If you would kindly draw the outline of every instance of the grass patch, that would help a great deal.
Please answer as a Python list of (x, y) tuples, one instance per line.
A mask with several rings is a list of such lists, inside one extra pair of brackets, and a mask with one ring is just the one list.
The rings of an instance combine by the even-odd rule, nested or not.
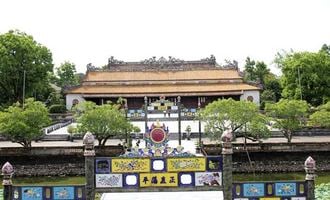
[[(85, 184), (85, 177), (80, 176), (72, 177), (53, 177), (55, 176), (50, 177), (46, 177), (42, 176), (44, 177), (14, 177), (12, 178), (14, 186), (15, 185), (37, 185), (44, 186), (63, 185), (80, 185)], [(2, 188), (2, 185), (0, 185), (0, 188)]]
[[(271, 181), (292, 180), (301, 181), (305, 180), (306, 173), (275, 173), (253, 174), (246, 173), (244, 174), (239, 174), (235, 173), (234, 175), (233, 173), (233, 181), (241, 182), (242, 181)], [(318, 185), (324, 183), (328, 183), (330, 179), (330, 172), (320, 172), (318, 173), (317, 174), (316, 181), (316, 185)]]

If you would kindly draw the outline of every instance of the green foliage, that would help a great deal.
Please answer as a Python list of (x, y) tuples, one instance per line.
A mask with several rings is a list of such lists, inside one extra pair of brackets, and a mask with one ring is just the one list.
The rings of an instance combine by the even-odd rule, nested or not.
[(106, 104), (98, 106), (96, 104), (93, 109), (88, 109), (77, 119), (80, 124), (78, 128), (80, 132), (84, 133), (88, 131), (94, 134), (96, 138), (99, 142), (99, 145), (104, 146), (108, 139), (114, 136), (123, 137), (126, 132), (130, 133), (133, 129), (133, 127), (130, 123), (126, 118), (124, 113), (120, 110), (118, 104)]
[(318, 200), (329, 200), (330, 198), (330, 182), (328, 183), (323, 183), (319, 185), (316, 186), (315, 193), (315, 198)]
[(243, 137), (248, 138), (253, 140), (270, 137), (270, 132), (267, 127), (267, 119), (262, 115), (259, 112), (257, 105), (251, 102), (247, 101), (236, 101), (232, 99), (226, 99), (222, 100), (215, 101), (207, 105), (203, 111), (200, 114), (201, 119), (206, 123), (205, 127), (205, 131), (211, 138), (216, 139), (220, 139), (222, 134), (226, 130), (231, 129), (235, 137)]
[(274, 104), (266, 104), (266, 106), (265, 110), (267, 115), (272, 117), (275, 122), (274, 127), (280, 129), (284, 135), (288, 140), (290, 143), (293, 135), (293, 132), (301, 128), (303, 124), (303, 122), (302, 124), (304, 118), (307, 114), (308, 109), (308, 105), (306, 101), (296, 100), (291, 100), (283, 99), (278, 102)]
[(280, 82), (280, 78), (271, 73), (265, 77), (265, 81), (264, 90), (262, 93), (263, 93), (267, 90), (272, 92), (274, 96), (273, 97), (272, 95), (273, 99), (262, 99), (262, 101), (268, 101), (273, 100), (271, 101), (277, 102), (279, 101), (281, 97), (282, 89)]
[(248, 57), (247, 57), (245, 66), (244, 75), (244, 79), (245, 81), (249, 81), (256, 82), (261, 84), (263, 90), (261, 93), (261, 107), (259, 108), (263, 109), (266, 102), (277, 102), (281, 97), (281, 88), (279, 79), (273, 74), (270, 71), (270, 70), (264, 62), (260, 62), (258, 61), (256, 62)]
[(51, 121), (48, 115), (48, 111), (44, 104), (38, 101), (33, 101), (35, 100), (31, 98), (26, 100), (24, 110), (19, 103), (9, 107), (5, 112), (0, 112), (0, 126), (1, 134), (7, 137), (13, 141), (18, 143), (22, 145), (27, 148), (31, 146), (32, 141), (39, 138), (43, 135), (42, 128), (46, 127)]
[(141, 131), (141, 129), (137, 126), (133, 126), (132, 132), (133, 131), (135, 133), (140, 133)]
[(248, 81), (259, 82), (264, 86), (266, 76), (271, 73), (270, 72), (270, 71), (266, 64), (263, 62), (256, 61), (258, 62), (256, 62), (248, 57), (247, 56), (245, 67), (244, 74), (244, 80)]
[(67, 61), (63, 63), (62, 63), (59, 68), (56, 69), (56, 74), (57, 78), (56, 81), (57, 85), (63, 89), (71, 86), (75, 86), (79, 84), (79, 77), (80, 76), (76, 75), (76, 69), (74, 64)]
[(66, 106), (62, 104), (54, 104), (49, 107), (49, 112), (52, 113), (65, 113), (66, 111)]
[(299, 52), (287, 54), (277, 61), (282, 70), (282, 78), (281, 82), (283, 87), (282, 97), (290, 99), (299, 99), (301, 98), (309, 103), (314, 106), (317, 106), (325, 102), (330, 96), (330, 54), (322, 50), (316, 53), (308, 52)]
[(81, 102), (73, 107), (72, 108), (73, 113), (74, 111), (75, 117), (75, 118), (79, 118), (81, 116), (86, 112), (90, 110), (92, 110), (97, 106), (94, 102), (88, 101), (85, 101)]
[(317, 111), (311, 115), (309, 119), (310, 119), (309, 124), (313, 126), (323, 127), (328, 128), (330, 128), (330, 102), (329, 102), (326, 104), (322, 105), (318, 107), (318, 111)]
[(19, 31), (10, 31), (7, 33), (0, 35), (0, 104), (12, 105), (13, 103), (18, 101), (22, 102), (23, 96), (24, 74), (25, 72), (25, 96), (30, 97), (34, 96), (38, 99), (47, 97), (45, 93), (49, 92), (49, 84), (48, 73), (53, 71), (52, 56), (51, 52), (44, 46), (36, 42), (31, 36)]

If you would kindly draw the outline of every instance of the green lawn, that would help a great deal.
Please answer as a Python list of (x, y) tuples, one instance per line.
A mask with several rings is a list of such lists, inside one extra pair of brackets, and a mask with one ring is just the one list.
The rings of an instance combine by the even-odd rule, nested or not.
[[(79, 176), (75, 177), (13, 177), (13, 184), (16, 185), (39, 185), (43, 186), (60, 185), (78, 185), (85, 184), (85, 177)], [(0, 185), (0, 188), (2, 188), (2, 185)]]
[[(270, 181), (289, 180), (294, 180), (301, 181), (305, 180), (305, 173), (272, 173), (258, 174), (252, 175), (254, 174), (249, 174), (243, 173), (245, 174), (233, 174), (233, 182), (238, 181), (236, 182), (245, 181)], [(318, 173), (317, 174), (316, 181), (316, 185), (318, 185), (322, 183), (329, 183), (330, 181), (330, 172), (320, 172)]]

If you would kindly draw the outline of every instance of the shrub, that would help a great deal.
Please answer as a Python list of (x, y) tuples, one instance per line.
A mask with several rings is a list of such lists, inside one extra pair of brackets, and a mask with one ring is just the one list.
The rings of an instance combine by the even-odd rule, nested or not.
[(64, 113), (66, 112), (66, 108), (65, 105), (61, 104), (53, 104), (55, 105), (51, 105), (49, 108), (49, 112), (52, 113)]

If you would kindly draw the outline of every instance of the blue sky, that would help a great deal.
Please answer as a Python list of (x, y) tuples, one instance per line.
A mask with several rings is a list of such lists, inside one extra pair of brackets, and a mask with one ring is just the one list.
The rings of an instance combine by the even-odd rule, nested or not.
[(120, 0), (116, 1), (102, 0), (0, 0), (1, 9), (0, 16), (0, 33), (4, 33), (11, 29), (18, 29), (34, 36), (36, 40), (46, 46), (52, 51), (55, 67), (66, 60), (75, 63), (79, 72), (85, 72), (87, 63), (92, 63), (97, 66), (106, 64), (109, 57), (114, 56), (118, 59), (128, 61), (138, 61), (155, 56), (172, 56), (186, 60), (198, 60), (212, 54), (216, 56), (218, 63), (223, 63), (224, 59), (234, 59), (238, 61), (241, 69), (243, 69), (245, 58), (249, 55), (252, 59), (265, 61), (275, 73), (279, 72), (272, 64), (275, 54), (281, 50), (308, 51), (316, 51), (325, 43), (330, 44), (330, 30), (329, 21), (330, 1), (324, 0), (224, 0), (199, 0)]

